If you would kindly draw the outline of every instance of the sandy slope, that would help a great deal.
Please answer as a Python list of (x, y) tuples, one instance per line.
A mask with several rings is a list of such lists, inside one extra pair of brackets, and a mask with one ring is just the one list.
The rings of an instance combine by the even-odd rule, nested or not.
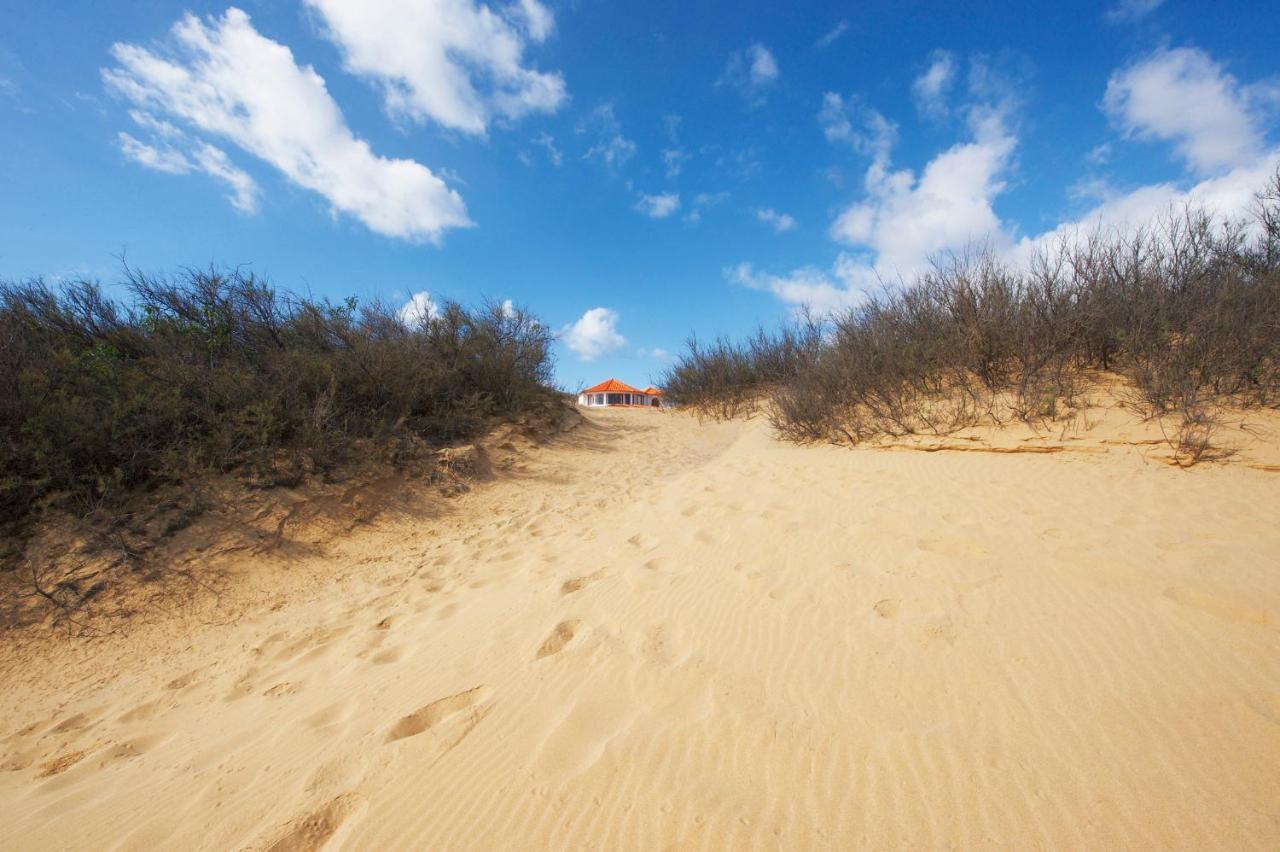
[(1239, 464), (1177, 471), (1124, 444), (1093, 453), (1005, 454), (800, 448), (772, 441), (761, 422), (701, 425), (687, 416), (632, 411), (603, 413), (436, 519), (387, 523), (281, 572), (268, 568), (219, 605), (233, 622), (168, 621), (86, 646), (33, 647), (7, 655), (0, 721), (0, 846), (7, 848), (577, 848), (788, 848), (907, 847), (1275, 849), (1280, 845), (1280, 475)]

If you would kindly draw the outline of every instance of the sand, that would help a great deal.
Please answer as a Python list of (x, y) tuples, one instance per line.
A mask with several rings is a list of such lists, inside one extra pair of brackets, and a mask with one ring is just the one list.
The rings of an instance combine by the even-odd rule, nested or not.
[(1274, 849), (1280, 847), (1280, 474), (1244, 461), (1179, 470), (1160, 461), (1152, 444), (1097, 431), (1067, 452), (965, 452), (795, 446), (773, 441), (763, 420), (713, 424), (676, 413), (592, 412), (587, 422), (432, 516), (389, 518), (331, 544), (323, 554), (244, 566), (244, 579), (209, 609), (189, 608), (96, 642), (42, 641), (6, 651), (0, 722), (0, 846), (9, 849), (527, 849), (1076, 848)]

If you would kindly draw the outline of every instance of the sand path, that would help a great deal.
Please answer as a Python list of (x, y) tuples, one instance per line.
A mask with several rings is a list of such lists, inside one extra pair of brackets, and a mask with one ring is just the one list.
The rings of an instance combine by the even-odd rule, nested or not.
[(701, 425), (685, 415), (601, 412), (509, 475), (462, 498), (440, 519), (389, 522), (247, 588), (233, 623), (157, 625), (36, 660), (31, 650), (7, 658), (0, 722), (0, 846), (11, 849), (273, 849), (1046, 848), (1274, 849), (1280, 846), (1280, 475), (1229, 466), (1177, 471), (1128, 451), (1057, 456), (800, 448), (773, 441), (762, 422)]

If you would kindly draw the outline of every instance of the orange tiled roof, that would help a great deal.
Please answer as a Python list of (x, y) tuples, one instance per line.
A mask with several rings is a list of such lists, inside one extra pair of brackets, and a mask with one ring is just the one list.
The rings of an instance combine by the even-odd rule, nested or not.
[(644, 393), (638, 389), (621, 382), (613, 378), (611, 378), (603, 382), (581, 392), (584, 393), (599, 393), (603, 392), (608, 393)]
[(648, 386), (643, 392), (646, 394), (656, 396), (662, 396), (662, 390), (654, 386)]

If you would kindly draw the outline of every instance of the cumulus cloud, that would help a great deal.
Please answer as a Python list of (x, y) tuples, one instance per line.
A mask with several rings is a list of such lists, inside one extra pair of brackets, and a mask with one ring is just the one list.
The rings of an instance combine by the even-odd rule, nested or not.
[(400, 320), (411, 327), (420, 327), (439, 316), (439, 307), (426, 290), (414, 294), (401, 308), (398, 312)]
[(566, 346), (583, 361), (591, 361), (624, 347), (628, 341), (616, 330), (619, 316), (614, 310), (602, 307), (597, 307), (588, 310), (575, 322), (562, 329), (560, 335)]
[(622, 166), (636, 154), (637, 148), (634, 142), (623, 134), (621, 123), (616, 116), (613, 105), (608, 102), (598, 106), (586, 117), (578, 123), (576, 130), (577, 134), (591, 136), (595, 140), (583, 157), (587, 160), (596, 160), (612, 171), (616, 170)]
[(1104, 15), (1108, 22), (1116, 24), (1132, 22), (1145, 17), (1163, 5), (1164, 0), (1120, 0), (1116, 4), (1107, 10)]
[(1100, 229), (1125, 233), (1157, 223), (1168, 214), (1192, 206), (1224, 219), (1237, 220), (1248, 216), (1253, 206), (1255, 195), (1280, 168), (1280, 148), (1262, 154), (1253, 162), (1240, 166), (1220, 175), (1204, 179), (1188, 187), (1169, 182), (1141, 186), (1127, 191), (1117, 190), (1101, 182), (1091, 189), (1097, 203), (1086, 212), (1043, 233), (1023, 238), (1010, 248), (1006, 258), (1015, 263), (1024, 263), (1035, 251), (1046, 250)]
[[(1191, 161), (1233, 164), (1189, 185), (1174, 181), (1121, 190), (1098, 178), (1079, 181), (1068, 191), (1091, 205), (1085, 212), (1039, 234), (1018, 237), (1015, 227), (1000, 220), (992, 207), (1002, 188), (1018, 141), (1012, 125), (1018, 97), (981, 65), (968, 75), (968, 103), (962, 106), (968, 138), (939, 153), (919, 173), (891, 168), (892, 132), (874, 132), (865, 107), (836, 95), (827, 95), (819, 119), (826, 136), (834, 142), (847, 142), (872, 157), (864, 177), (865, 197), (842, 211), (829, 234), (851, 248), (841, 252), (830, 269), (809, 265), (781, 274), (758, 271), (748, 263), (729, 268), (725, 275), (734, 282), (771, 293), (784, 302), (824, 312), (849, 307), (889, 281), (908, 280), (928, 268), (931, 256), (940, 257), (981, 245), (1015, 266), (1027, 263), (1036, 252), (1047, 251), (1100, 229), (1125, 233), (1151, 225), (1188, 204), (1227, 219), (1240, 220), (1249, 214), (1255, 194), (1280, 167), (1280, 148), (1261, 149), (1266, 129), (1261, 111), (1249, 112), (1245, 126), (1258, 142), (1227, 157), (1211, 156), (1213, 145), (1191, 154), (1192, 141), (1204, 141), (1194, 132), (1168, 130), (1159, 136)], [(1215, 73), (1190, 76), (1217, 80), (1227, 104), (1245, 102), (1258, 87), (1223, 82), (1220, 67), (1194, 60), (1192, 65)], [(1104, 162), (1107, 149), (1098, 149), (1090, 159)], [(1128, 116), (1152, 115), (1138, 108)], [(1112, 80), (1127, 80), (1124, 69)], [(1153, 117), (1141, 126), (1158, 125)]]
[(1207, 54), (1196, 48), (1161, 49), (1112, 74), (1102, 104), (1113, 123), (1126, 135), (1170, 143), (1192, 171), (1205, 175), (1239, 167), (1257, 159), (1263, 147), (1264, 104), (1275, 95), (1274, 88), (1262, 86), (1246, 87)]
[[(470, 225), (463, 199), (425, 166), (412, 160), (384, 158), (373, 153), (367, 143), (353, 134), (321, 78), (310, 66), (298, 66), (289, 48), (260, 34), (242, 10), (231, 8), (220, 18), (201, 19), (188, 14), (172, 28), (170, 44), (155, 50), (120, 42), (111, 48), (118, 66), (102, 70), (105, 84), (160, 126), (176, 120), (199, 132), (219, 137), (274, 166), (289, 180), (326, 198), (334, 211), (350, 214), (377, 233), (414, 241), (438, 240), (446, 229)], [(217, 167), (217, 154), (206, 152), (205, 172)]]
[(663, 193), (662, 194), (650, 195), (642, 194), (635, 205), (636, 210), (651, 218), (660, 219), (666, 218), (677, 212), (680, 206), (680, 199), (677, 193)]
[(933, 158), (918, 175), (909, 169), (891, 170), (886, 162), (873, 163), (864, 181), (868, 197), (846, 208), (831, 226), (830, 235), (838, 241), (870, 251), (875, 266), (890, 274), (912, 275), (927, 267), (929, 256), (958, 248), (1000, 232), (1000, 222), (994, 211), (992, 202), (1005, 186), (1003, 176), (1018, 140), (997, 124), (980, 132), (973, 140), (957, 144)]
[(727, 277), (739, 284), (771, 293), (786, 303), (824, 313), (850, 307), (888, 280), (908, 279), (928, 269), (931, 258), (982, 242), (1002, 251), (1012, 243), (994, 209), (994, 199), (1002, 192), (1018, 139), (1010, 126), (1016, 98), (985, 63), (974, 62), (968, 80), (967, 102), (962, 105), (966, 138), (936, 155), (921, 171), (893, 168), (892, 153), (897, 137), (896, 125), (858, 99), (827, 92), (817, 118), (828, 141), (847, 145), (870, 160), (862, 179), (863, 196), (840, 212), (827, 232), (832, 239), (847, 246), (828, 270), (810, 264), (783, 274), (763, 273), (744, 263), (730, 269)]
[(551, 12), (536, 0), (520, 0), (496, 12), (475, 0), (304, 0), (321, 18), (325, 34), (340, 48), (346, 70), (371, 80), (380, 88), (388, 112), (417, 121), (433, 120), (446, 127), (480, 135), (496, 117), (515, 118), (533, 112), (554, 112), (568, 98), (562, 75), (526, 68), (524, 53), (527, 43), (545, 41), (555, 26)]
[(777, 212), (772, 208), (758, 208), (755, 212), (757, 219), (772, 226), (776, 233), (782, 233), (793, 229), (797, 224), (795, 219), (789, 214)]
[(957, 68), (955, 58), (949, 51), (937, 50), (931, 55), (928, 67), (912, 82), (912, 94), (918, 110), (925, 117), (936, 120), (946, 116), (948, 112), (947, 99), (955, 79)]
[[(968, 80), (969, 100), (963, 107), (967, 138), (935, 156), (918, 174), (910, 169), (893, 169), (890, 155), (896, 136), (894, 126), (873, 110), (863, 108), (860, 123), (856, 125), (837, 95), (828, 95), (820, 118), (829, 139), (846, 139), (872, 158), (863, 178), (865, 196), (841, 212), (828, 232), (833, 239), (858, 249), (867, 267), (865, 277), (911, 277), (927, 268), (930, 257), (980, 242), (999, 241), (1004, 233), (992, 203), (1005, 187), (1005, 177), (1018, 141), (1009, 123), (1016, 99), (1008, 86), (985, 62), (972, 62)], [(845, 122), (832, 121), (839, 106), (844, 107)]]
[(764, 104), (769, 90), (773, 87), (780, 75), (779, 67), (772, 53), (763, 44), (755, 43), (746, 50), (733, 53), (717, 82), (717, 87), (729, 87), (735, 89), (741, 95), (748, 106), (754, 108)]

